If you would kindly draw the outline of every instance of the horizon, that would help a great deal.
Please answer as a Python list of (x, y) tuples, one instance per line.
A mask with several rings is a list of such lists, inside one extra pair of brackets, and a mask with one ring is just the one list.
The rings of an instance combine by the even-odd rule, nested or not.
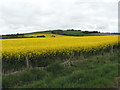
[[(71, 29), (50, 29), (52, 30), (48, 30), (40, 31), (42, 30), (30, 32), (17, 33), (4, 34), (0, 34), (1, 35), (6, 35), (19, 34), (25, 34), (30, 33), (43, 32), (48, 31), (61, 30), (65, 31), (69, 30), (73, 30)], [(76, 31), (78, 30), (85, 31), (98, 31), (96, 30), (86, 30), (76, 29), (72, 29)], [(120, 32), (103, 32), (99, 31), (97, 32), (104, 33), (120, 33)]]

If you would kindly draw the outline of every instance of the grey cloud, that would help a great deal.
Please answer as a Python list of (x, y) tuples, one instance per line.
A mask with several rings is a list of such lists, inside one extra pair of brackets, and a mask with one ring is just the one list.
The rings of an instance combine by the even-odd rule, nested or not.
[(90, 2), (86, 0), (42, 0), (3, 0), (5, 1), (0, 1), (0, 28), (2, 31), (2, 33), (16, 33), (29, 32), (38, 30), (57, 29), (69, 29), (67, 28), (81, 29), (96, 30), (112, 32), (117, 32), (117, 1), (114, 2), (111, 0), (112, 2)]

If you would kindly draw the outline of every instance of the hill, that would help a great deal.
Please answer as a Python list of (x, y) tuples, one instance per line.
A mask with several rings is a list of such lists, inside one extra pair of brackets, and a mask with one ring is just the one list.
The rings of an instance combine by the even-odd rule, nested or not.
[(14, 34), (2, 35), (2, 39), (18, 38), (30, 38), (45, 37), (52, 37), (56, 36), (60, 35), (59, 36), (61, 35), (64, 36), (62, 35), (67, 36), (96, 36), (111, 35), (117, 35), (120, 33), (103, 33), (96, 31), (85, 31), (70, 29), (72, 30), (52, 30), (46, 31), (34, 32), (28, 33), (18, 34), (20, 33)]

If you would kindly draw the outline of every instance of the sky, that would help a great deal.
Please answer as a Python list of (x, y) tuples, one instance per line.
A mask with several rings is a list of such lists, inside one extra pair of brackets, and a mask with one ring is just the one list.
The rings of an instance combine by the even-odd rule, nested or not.
[(0, 0), (0, 33), (3, 34), (8, 34), (23, 33), (39, 31), (51, 30), (60, 29), (69, 29), (86, 30), (91, 31), (96, 30), (94, 31), (109, 32), (118, 32), (118, 0)]

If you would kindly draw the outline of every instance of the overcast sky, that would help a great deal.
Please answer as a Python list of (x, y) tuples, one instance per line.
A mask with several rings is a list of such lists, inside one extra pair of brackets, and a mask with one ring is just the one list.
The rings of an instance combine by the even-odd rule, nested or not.
[(103, 32), (117, 32), (118, 30), (118, 0), (93, 0), (0, 0), (0, 26), (1, 34), (21, 33), (28, 32), (42, 31), (46, 30), (63, 29), (70, 29), (89, 30), (95, 30)]

